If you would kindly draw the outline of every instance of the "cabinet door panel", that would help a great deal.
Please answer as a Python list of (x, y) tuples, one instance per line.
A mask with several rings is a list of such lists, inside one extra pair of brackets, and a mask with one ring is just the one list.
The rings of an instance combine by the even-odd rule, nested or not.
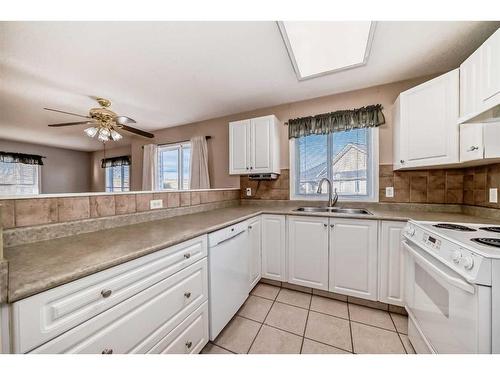
[(378, 223), (374, 220), (336, 219), (329, 219), (334, 226), (330, 231), (330, 265), (329, 290), (335, 292), (352, 296), (373, 300), (377, 300), (377, 237), (378, 239), (377, 229)]
[(381, 236), (379, 248), (379, 301), (396, 305), (403, 306), (404, 276), (404, 249), (401, 243), (402, 239), (403, 230), (406, 224), (405, 222), (395, 222), (387, 221), (381, 223)]
[(500, 158), (500, 141), (499, 143), (500, 135), (500, 123), (484, 123), (483, 126), (484, 148), (484, 158)]
[(250, 258), (249, 262), (250, 270), (250, 284), (249, 291), (257, 284), (261, 277), (261, 266), (262, 262), (261, 253), (261, 217), (260, 217), (249, 220), (249, 225), (248, 229), (249, 237), (249, 254)]
[(251, 142), (251, 163), (250, 167), (252, 173), (268, 173), (272, 172), (272, 164), (271, 143), (273, 120), (271, 116), (267, 116), (265, 117), (256, 118), (251, 120), (251, 136), (250, 134)]
[(288, 282), (317, 289), (328, 290), (328, 218), (319, 218), (300, 216), (289, 216), (288, 219)]
[(250, 127), (250, 120), (242, 120), (244, 121), (231, 122), (229, 125), (229, 168), (230, 174), (248, 174), (250, 165), (249, 151)]
[(481, 85), (480, 80), (481, 58), (481, 51), (477, 49), (460, 67), (460, 117), (476, 113), (480, 110), (481, 102)]
[(286, 250), (286, 239), (285, 216), (281, 215), (262, 215), (262, 277), (279, 281), (286, 281), (285, 272), (286, 268), (285, 264)]
[(497, 30), (480, 48), (482, 52), (482, 98), (484, 103), (491, 102), (493, 98), (500, 94), (500, 30)]
[(460, 161), (463, 162), (467, 161), (483, 159), (484, 150), (483, 143), (483, 128), (482, 124), (471, 123), (469, 124), (460, 124)]

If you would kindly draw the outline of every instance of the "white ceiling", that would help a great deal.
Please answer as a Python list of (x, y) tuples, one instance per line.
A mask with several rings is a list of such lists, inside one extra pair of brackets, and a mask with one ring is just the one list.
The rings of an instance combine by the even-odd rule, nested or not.
[(377, 85), (445, 71), (456, 67), (500, 26), (500, 22), (377, 22), (369, 60), (365, 66), (321, 77), (299, 82), (296, 77), (276, 22), (263, 21), (259, 22), (0, 22), (0, 138), (32, 142), (82, 150), (94, 150), (102, 148), (99, 143), (82, 135), (84, 126), (48, 128), (47, 123), (75, 121), (79, 118), (43, 111), (44, 106), (85, 114), (95, 103), (91, 96), (102, 96), (113, 100), (112, 110), (137, 120), (137, 127), (149, 131), (255, 109)]

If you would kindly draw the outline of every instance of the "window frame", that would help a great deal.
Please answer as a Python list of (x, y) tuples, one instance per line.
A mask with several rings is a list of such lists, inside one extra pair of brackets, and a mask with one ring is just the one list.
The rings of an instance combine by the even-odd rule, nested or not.
[[(188, 175), (188, 185), (185, 189), (183, 185), (184, 175), (184, 159), (183, 148), (189, 148), (191, 153), (189, 157), (192, 157), (192, 146), (190, 141), (189, 141), (175, 143), (162, 145), (158, 145), (156, 155), (156, 162), (155, 185), (156, 191), (185, 191), (190, 189), (191, 177), (191, 171), (189, 167)], [(178, 151), (178, 158), (177, 169), (178, 167), (177, 179), (178, 189), (163, 189), (161, 185), (161, 154), (162, 150), (175, 150), (176, 148)]]
[[(37, 193), (29, 194), (0, 194), (1, 196), (10, 197), (32, 196), (37, 196), (41, 194), (42, 194), (42, 174), (41, 176), (42, 165), (37, 165), (25, 164), (31, 166), (36, 167), (37, 181), (37, 188), (38, 192)], [(19, 185), (17, 184), (0, 184), (3, 185)], [(11, 163), (14, 164), (24, 164), (22, 163)]]
[[(108, 186), (107, 185), (108, 181), (109, 173), (112, 173), (113, 168), (116, 168), (116, 166), (105, 167), (105, 192), (108, 193), (131, 192), (130, 191), (131, 184), (130, 177), (131, 170), (130, 165), (121, 165), (121, 190), (119, 191), (114, 191), (115, 186), (111, 186), (112, 190), (108, 190)], [(129, 185), (127, 189), (128, 190), (124, 190), (124, 168), (126, 167), (128, 168), (129, 180)], [(113, 181), (112, 175), (111, 177), (111, 181)]]
[[(367, 170), (367, 188), (369, 192), (368, 196), (350, 195), (339, 195), (339, 202), (379, 202), (379, 177), (379, 130), (376, 126), (375, 128), (369, 128), (368, 143), (368, 148), (369, 152)], [(296, 190), (297, 186), (296, 179), (297, 177), (298, 163), (296, 152), (297, 143), (295, 138), (291, 138), (289, 142), (290, 172), (289, 188), (290, 190), (290, 200), (317, 201), (323, 201), (328, 199), (328, 193), (318, 194), (297, 194)], [(327, 140), (328, 147), (332, 147), (329, 140)]]

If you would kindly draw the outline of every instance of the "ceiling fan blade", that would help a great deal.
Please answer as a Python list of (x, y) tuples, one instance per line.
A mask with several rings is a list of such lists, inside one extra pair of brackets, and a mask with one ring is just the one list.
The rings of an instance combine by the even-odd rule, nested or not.
[(78, 122), (72, 122), (64, 123), (50, 124), (47, 126), (52, 127), (59, 127), (76, 125), (87, 124), (95, 124), (94, 122), (90, 121), (82, 121)]
[(148, 132), (135, 128), (125, 125), (121, 125), (121, 127), (122, 129), (135, 134), (145, 137), (150, 138), (154, 138), (154, 134)]
[(120, 125), (131, 123), (135, 123), (137, 122), (133, 119), (126, 116), (116, 116), (114, 119), (115, 122)]
[(91, 117), (84, 115), (77, 114), (60, 110), (48, 108), (43, 107), (44, 110), (52, 111), (60, 113), (67, 114), (84, 118), (91, 118)]

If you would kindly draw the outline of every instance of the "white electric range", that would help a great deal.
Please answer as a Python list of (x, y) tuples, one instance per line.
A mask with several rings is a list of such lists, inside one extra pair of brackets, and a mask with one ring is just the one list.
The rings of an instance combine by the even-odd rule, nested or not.
[(405, 305), (409, 315), (409, 337), (417, 353), (500, 353), (500, 226), (486, 224), (446, 223), (424, 222), (410, 220), (405, 228), (403, 244), (405, 251)]

